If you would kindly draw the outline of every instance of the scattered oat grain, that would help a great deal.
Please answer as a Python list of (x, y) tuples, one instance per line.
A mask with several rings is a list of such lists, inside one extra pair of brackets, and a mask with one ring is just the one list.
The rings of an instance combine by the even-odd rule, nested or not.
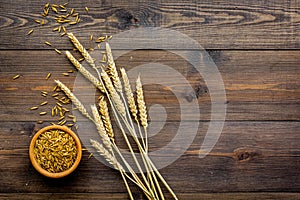
[(32, 30), (28, 31), (27, 35), (29, 35), (33, 33), (34, 29), (30, 29)]
[(53, 49), (59, 54), (61, 54), (61, 51), (57, 49)]
[(45, 101), (40, 104), (42, 106), (48, 104), (48, 101)]
[(47, 80), (51, 77), (51, 73), (48, 73), (46, 77), (44, 78)]
[(30, 110), (37, 110), (39, 108), (36, 106), (32, 107), (31, 106)]
[(17, 75), (16, 75), (11, 79), (15, 80), (21, 77), (20, 76), (19, 74)]
[(52, 45), (50, 42), (46, 41), (44, 43), (49, 46), (53, 46)]
[(66, 35), (66, 32), (62, 32), (64, 33), (60, 34), (60, 37), (64, 37), (62, 36)]

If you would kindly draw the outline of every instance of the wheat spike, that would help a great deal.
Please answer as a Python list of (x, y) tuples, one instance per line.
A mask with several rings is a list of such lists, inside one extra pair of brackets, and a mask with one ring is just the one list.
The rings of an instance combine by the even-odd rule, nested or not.
[(105, 128), (106, 131), (109, 137), (113, 142), (114, 140), (114, 134), (110, 118), (107, 104), (103, 96), (102, 96), (99, 101), (99, 105), (100, 109), (99, 110), (101, 114), (102, 118)]
[(121, 93), (122, 91), (122, 85), (117, 71), (116, 67), (111, 50), (109, 43), (106, 43), (106, 50), (108, 66), (109, 75), (110, 74), (114, 85), (117, 91)]
[(58, 80), (55, 80), (56, 84), (57, 82), (58, 88), (59, 86), (73, 103), (80, 112), (86, 117), (92, 121), (93, 121), (93, 119), (89, 114), (83, 105), (77, 98), (69, 89), (68, 87), (63, 84), (63, 83)]
[(111, 152), (112, 152), (112, 145), (109, 137), (107, 133), (102, 120), (95, 105), (92, 105), (91, 107), (96, 126), (100, 136), (103, 142), (103, 143), (107, 149)]
[(146, 105), (145, 104), (143, 92), (142, 85), (140, 78), (140, 75), (139, 75), (136, 81), (136, 87), (137, 97), (137, 101), (139, 112), (141, 122), (142, 126), (146, 128), (148, 126), (147, 117)]
[(95, 67), (95, 64), (93, 59), (88, 52), (80, 43), (77, 38), (72, 34), (74, 33), (69, 33), (67, 34), (71, 41), (74, 45), (79, 51), (88, 63), (93, 67)]
[(124, 171), (123, 167), (121, 166), (114, 156), (111, 155), (107, 149), (103, 147), (104, 146), (95, 140), (91, 139), (90, 138), (90, 142), (95, 149), (116, 169), (122, 171)]
[(65, 52), (67, 57), (72, 63), (81, 74), (85, 77), (98, 88), (101, 92), (105, 93), (105, 91), (103, 87), (103, 86), (100, 81), (81, 65), (77, 59), (68, 51)]
[(120, 97), (112, 83), (112, 82), (109, 77), (107, 73), (103, 70), (102, 69), (101, 75), (105, 83), (106, 87), (108, 90), (115, 105), (117, 109), (122, 116), (125, 116), (126, 114), (124, 105)]
[(133, 117), (136, 119), (137, 119), (137, 109), (133, 93), (131, 89), (130, 83), (126, 72), (124, 68), (122, 68), (120, 69), (124, 85), (124, 87), (127, 99), (128, 104)]

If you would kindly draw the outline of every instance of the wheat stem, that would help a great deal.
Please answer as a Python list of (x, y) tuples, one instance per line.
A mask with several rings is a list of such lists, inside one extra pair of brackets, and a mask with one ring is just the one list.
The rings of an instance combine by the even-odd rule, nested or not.
[[(150, 193), (144, 191), (146, 190), (148, 191), (144, 185), (132, 169), (128, 164), (123, 156), (119, 150), (114, 142), (115, 141), (112, 141), (114, 145), (113, 145), (115, 149), (118, 153), (121, 158), (125, 164), (127, 168), (131, 173), (139, 184), (137, 185), (142, 188), (145, 194), (147, 197), (148, 198), (152, 200), (153, 194), (151, 191), (151, 190), (148, 185), (148, 183), (146, 179), (144, 179), (145, 181), (146, 184), (150, 190)], [(117, 114), (116, 109), (114, 106), (115, 105), (113, 101), (106, 88), (104, 88), (105, 90), (105, 94), (107, 94), (107, 96), (114, 114), (116, 116), (117, 120), (122, 132), (123, 136), (127, 138), (122, 127)], [(98, 70), (98, 69), (94, 67), (94, 68), (98, 74), (99, 78), (103, 85), (105, 84), (102, 82), (101, 75)], [(131, 148), (130, 143), (127, 143), (128, 146), (133, 157), (134, 158), (135, 158), (133, 152)], [(139, 169), (139, 165), (136, 159), (134, 159), (138, 167)], [(143, 174), (141, 171), (140, 171), (143, 177), (144, 178)], [(125, 138), (125, 141), (128, 141), (128, 139), (126, 140)], [(123, 120), (125, 119), (123, 118), (122, 118)]]
[(120, 172), (121, 175), (126, 188), (130, 198), (130, 200), (134, 200), (133, 196), (127, 181), (125, 175), (124, 177), (124, 173), (125, 172), (121, 171)]
[(152, 167), (153, 171), (157, 174), (158, 177), (170, 193), (173, 197), (175, 200), (179, 200), (178, 199), (176, 195), (168, 184), (157, 169), (156, 168), (152, 161), (151, 160), (146, 153), (146, 158), (147, 158), (149, 162)]
[(113, 148), (114, 146), (114, 149), (118, 154), (131, 174), (134, 177), (135, 181), (134, 181), (130, 178), (128, 178), (134, 182), (137, 186), (141, 188), (147, 197), (148, 198), (151, 200), (153, 200), (153, 197), (140, 179), (136, 174), (131, 167), (127, 162), (125, 158), (124, 158), (122, 154), (119, 150), (116, 144), (114, 142)]
[(131, 145), (125, 132), (120, 121), (118, 114), (116, 113), (116, 109), (114, 107), (115, 103), (114, 105), (111, 100), (110, 101), (110, 97), (109, 99), (111, 104), (112, 109), (114, 113), (118, 124), (120, 128), (124, 139), (128, 147), (130, 152), (137, 167), (145, 183), (146, 184), (151, 195), (154, 196), (153, 191), (152, 191), (150, 186), (144, 174), (143, 173), (143, 172), (139, 163), (135, 155)]

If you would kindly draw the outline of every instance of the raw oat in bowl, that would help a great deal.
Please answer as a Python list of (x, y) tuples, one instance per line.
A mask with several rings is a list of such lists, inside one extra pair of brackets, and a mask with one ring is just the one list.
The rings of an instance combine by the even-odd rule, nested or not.
[(32, 164), (37, 171), (45, 176), (52, 178), (60, 178), (65, 176), (73, 172), (77, 167), (81, 159), (82, 153), (82, 149), (80, 141), (77, 135), (71, 130), (65, 126), (52, 125), (43, 128), (36, 133), (32, 139), (30, 144), (29, 153), (30, 159)]

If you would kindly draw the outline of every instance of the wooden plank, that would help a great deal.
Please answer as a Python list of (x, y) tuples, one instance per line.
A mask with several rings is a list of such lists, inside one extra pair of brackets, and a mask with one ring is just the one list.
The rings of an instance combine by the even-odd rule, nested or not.
[[(300, 122), (226, 122), (221, 137), (211, 153), (200, 160), (198, 152), (209, 123), (202, 123), (196, 137), (188, 150), (175, 162), (160, 170), (163, 175), (177, 193), (195, 193), (204, 192), (208, 193), (223, 192), (296, 192), (300, 190), (299, 155), (299, 141), (300, 137), (297, 133), (300, 127)], [(1, 134), (0, 165), (1, 176), (0, 193), (13, 193), (17, 192), (26, 193), (69, 193), (127, 193), (121, 178), (117, 172), (102, 164), (94, 158), (89, 159), (89, 153), (85, 151), (81, 162), (77, 170), (70, 176), (60, 180), (50, 180), (38, 174), (31, 165), (28, 156), (28, 145), (32, 136), (41, 126), (31, 122), (18, 123), (10, 122), (1, 122), (0, 130)], [(177, 131), (178, 122), (168, 122), (156, 136), (150, 138), (151, 151), (164, 147), (169, 140), (173, 138)], [(137, 188), (133, 186), (134, 192), (140, 193)], [(170, 149), (169, 152), (178, 151)], [(184, 127), (187, 130), (191, 127)]]
[[(227, 120), (299, 120), (300, 114), (299, 100), (300, 96), (299, 86), (300, 62), (299, 51), (209, 51), (217, 66), (224, 81), (227, 101)], [(0, 107), (0, 121), (12, 121), (36, 120), (40, 119), (38, 114), (41, 109), (33, 112), (28, 109), (45, 101), (50, 101), (44, 108), (49, 112), (56, 103), (51, 96), (55, 78), (60, 80), (72, 88), (77, 74), (72, 72), (67, 78), (61, 74), (73, 68), (64, 56), (57, 55), (54, 51), (0, 51), (0, 57), (2, 61), (0, 65), (0, 99), (2, 103)], [(188, 107), (192, 103), (198, 102), (201, 114), (200, 120), (210, 120), (210, 97), (204, 80), (199, 74), (187, 61), (168, 51), (135, 51), (124, 55), (117, 59), (118, 66), (125, 66), (128, 70), (147, 63), (156, 62), (170, 67), (184, 76), (190, 83), (197, 93), (196, 97), (186, 91), (185, 84), (177, 90), (180, 100), (185, 103), (182, 108)], [(169, 115), (168, 120), (179, 120), (180, 116), (178, 99), (166, 85), (180, 85), (174, 79), (172, 74), (161, 74), (162, 80), (166, 80), (165, 86), (153, 85), (145, 85), (146, 100), (149, 107), (155, 104), (161, 104), (166, 110)], [(94, 94), (83, 90), (83, 98), (89, 97), (93, 98)], [(50, 95), (46, 98), (40, 95), (43, 90), (48, 91)], [(187, 116), (186, 120), (194, 120), (192, 111)], [(49, 72), (53, 73), (49, 80), (44, 79)], [(11, 80), (17, 74), (21, 75), (20, 79)], [(153, 114), (160, 115), (160, 111), (154, 110)], [(48, 120), (53, 119), (45, 116), (41, 119)], [(117, 54), (123, 51), (116, 51)]]
[[(299, 11), (299, 2), (294, 0), (288, 0), (284, 1), (276, 0), (241, 2), (237, 0), (225, 1), (227, 0), (215, 1), (195, 1), (191, 0), (183, 2), (171, 0), (162, 2), (160, 1), (137, 1), (125, 2), (120, 0), (116, 1), (109, 0), (100, 2), (94, 4), (78, 1), (73, 1), (69, 4), (69, 8), (74, 8), (81, 16), (81, 22), (77, 25), (71, 25), (67, 27), (68, 31), (75, 33), (85, 44), (89, 44), (88, 38), (90, 34), (97, 36), (104, 34), (113, 35), (128, 30), (136, 30), (140, 27), (158, 27), (170, 29), (178, 31), (194, 39), (206, 49), (299, 49), (300, 44), (299, 41), (300, 35), (298, 29), (300, 16)], [(44, 40), (51, 41), (56, 48), (69, 48), (69, 43), (66, 38), (58, 39), (58, 34), (52, 32), (52, 29), (57, 26), (52, 19), (48, 17), (44, 26), (39, 28), (34, 19), (41, 19), (42, 8), (46, 1), (29, 1), (15, 0), (17, 1), (2, 2), (1, 7), (1, 11), (0, 49), (45, 49)], [(159, 45), (164, 45), (167, 49), (173, 41), (172, 37), (164, 38), (165, 34), (153, 36), (157, 39), (162, 37), (164, 42)], [(178, 46), (182, 48), (192, 48), (189, 44), (180, 43), (177, 39)], [(152, 39), (147, 41), (147, 37), (144, 37), (145, 43), (149, 45), (154, 44)], [(28, 38), (27, 33), (30, 29), (36, 29)], [(119, 37), (119, 46), (125, 46), (121, 43), (125, 38)], [(89, 12), (84, 11), (85, 5), (91, 8)]]
[[(196, 200), (200, 199), (213, 200), (217, 199), (220, 200), (224, 199), (225, 200), (229, 199), (236, 200), (250, 200), (263, 199), (267, 200), (276, 199), (280, 199), (299, 200), (299, 193), (273, 193), (270, 192), (266, 193), (218, 193), (214, 194), (210, 193), (202, 193), (182, 194), (178, 194), (178, 198), (185, 200)], [(78, 200), (79, 199), (86, 199), (87, 194), (91, 200), (106, 199), (128, 199), (126, 194), (110, 194), (88, 193), (89, 194), (83, 193), (13, 193), (15, 194), (9, 193), (0, 194), (0, 199), (4, 199), (17, 200), (22, 199), (27, 200), (25, 199), (36, 200), (42, 200), (50, 198), (65, 200), (70, 199)], [(135, 197), (136, 200), (142, 200), (143, 198), (139, 196)]]

